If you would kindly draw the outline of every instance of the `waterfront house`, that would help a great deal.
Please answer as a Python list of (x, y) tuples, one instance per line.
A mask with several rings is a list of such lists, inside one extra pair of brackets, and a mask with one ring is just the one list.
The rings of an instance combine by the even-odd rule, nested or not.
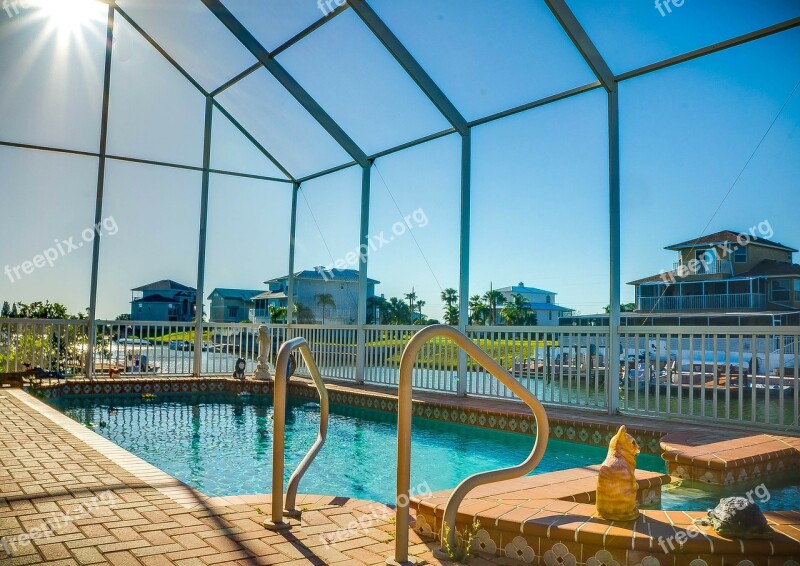
[[(351, 269), (327, 269), (317, 267), (313, 269), (301, 271), (295, 274), (294, 301), (296, 308), (295, 318), (298, 322), (323, 323), (323, 306), (318, 303), (322, 295), (329, 294), (333, 300), (333, 305), (324, 306), (324, 324), (357, 324), (357, 318), (359, 271)], [(270, 307), (285, 308), (288, 302), (288, 275), (266, 281), (269, 290), (252, 297), (255, 305), (251, 315), (251, 321), (262, 323), (270, 321)], [(370, 278), (367, 283), (367, 301), (375, 295), (375, 286), (381, 282)]]
[[(522, 281), (517, 285), (495, 289), (502, 294), (506, 302), (512, 302), (514, 295), (521, 295), (527, 302), (527, 309), (535, 313), (537, 321), (537, 325), (544, 326), (558, 326), (560, 318), (570, 315), (573, 311), (570, 309), (556, 304), (556, 292), (525, 286)], [(503, 325), (503, 321), (498, 316), (498, 323)]]
[(170, 280), (162, 280), (132, 289), (131, 312), (131, 320), (138, 321), (191, 322), (194, 318), (197, 293), (195, 289)]
[(798, 250), (769, 239), (735, 231), (726, 230), (717, 233), (671, 245), (664, 249), (677, 252), (677, 260), (669, 271), (630, 282), (634, 286), (637, 312), (669, 316), (680, 314), (700, 315), (704, 314), (769, 313), (773, 315), (796, 315), (800, 310), (800, 265), (793, 264), (793, 253)]
[(210, 322), (231, 323), (236, 323), (248, 320), (250, 314), (250, 310), (255, 307), (254, 297), (262, 293), (262, 290), (237, 289), (225, 288), (215, 288), (207, 298), (211, 301), (209, 316)]

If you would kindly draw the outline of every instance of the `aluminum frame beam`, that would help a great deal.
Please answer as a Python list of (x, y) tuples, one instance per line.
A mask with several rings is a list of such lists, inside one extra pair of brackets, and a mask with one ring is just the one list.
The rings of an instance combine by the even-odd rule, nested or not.
[(203, 323), (205, 271), (207, 235), (208, 209), (210, 172), (210, 161), (212, 134), (213, 104), (212, 98), (209, 94), (206, 98), (205, 111), (203, 157), (203, 167), (201, 197), (200, 224), (198, 238), (198, 250), (197, 287), (195, 309), (195, 330), (193, 375), (198, 378), (201, 373), (203, 335)]
[(468, 128), (467, 121), (439, 87), (415, 59), (403, 44), (381, 19), (365, 0), (348, 0), (352, 9), (378, 39), (441, 113), (460, 134), (466, 135)]
[(273, 76), (357, 163), (363, 167), (368, 165), (368, 159), (366, 154), (316, 101), (270, 54), (227, 8), (218, 0), (201, 0), (206, 6), (251, 53)]
[(297, 201), (298, 193), (301, 187), (300, 182), (294, 182), (292, 189), (290, 227), (289, 252), (287, 288), (287, 326), (290, 326), (293, 322), (294, 301), (295, 273), (296, 237), (297, 211)]
[[(466, 328), (469, 323), (469, 287), (470, 265), (471, 193), (471, 172), (472, 138), (471, 129), (467, 129), (462, 137), (461, 158), (460, 228), (459, 251), (459, 322), (458, 327), (461, 332), (466, 333)], [(457, 396), (465, 396), (467, 383), (467, 352), (459, 348), (457, 359), (458, 374), (457, 389)]]
[[(114, 32), (114, 6), (109, 6), (107, 11), (106, 40), (100, 134), (98, 157), (98, 169), (96, 191), (95, 216), (95, 227), (102, 223), (106, 158), (109, 112), (112, 56)], [(89, 320), (86, 368), (86, 377), (92, 378), (94, 371), (94, 350), (96, 343), (96, 318), (97, 296), (99, 273), (99, 259), (101, 234), (97, 230), (92, 242), (92, 259), (90, 281), (90, 299), (88, 315)]]
[(609, 92), (616, 89), (616, 81), (613, 73), (580, 23), (568, 6), (565, 0), (545, 0), (548, 7), (572, 41), (605, 89)]
[(357, 339), (356, 362), (356, 383), (364, 383), (365, 375), (366, 349), (366, 336), (368, 276), (368, 257), (370, 248), (369, 231), (371, 184), (371, 172), (372, 162), (367, 166), (362, 168), (361, 201), (359, 235), (359, 242), (360, 246), (357, 313)]

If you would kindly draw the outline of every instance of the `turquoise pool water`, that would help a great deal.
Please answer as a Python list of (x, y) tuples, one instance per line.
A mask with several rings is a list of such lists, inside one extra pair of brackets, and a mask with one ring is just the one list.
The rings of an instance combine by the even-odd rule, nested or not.
[(800, 509), (800, 488), (797, 484), (797, 478), (787, 475), (782, 477), (771, 477), (767, 486), (760, 481), (717, 488), (697, 482), (687, 481), (677, 482), (663, 488), (661, 505), (657, 508), (665, 510), (703, 510), (716, 507), (721, 498), (736, 496), (750, 498), (763, 511), (795, 510)]
[[(136, 396), (92, 397), (63, 397), (50, 403), (75, 420), (88, 425), (98, 433), (177, 478), (211, 496), (264, 493), (271, 492), (272, 398), (265, 396), (238, 397), (216, 394), (212, 396), (161, 395), (154, 401), (147, 402)], [(300, 484), (299, 492), (340, 495), (389, 503), (394, 500), (396, 465), (396, 414), (332, 404), (327, 442)], [(421, 419), (414, 419), (412, 437), (412, 486), (426, 485), (432, 491), (455, 487), (462, 480), (473, 473), (517, 464), (526, 457), (532, 446), (533, 436)], [(319, 405), (306, 400), (290, 399), (287, 415), (286, 480), (317, 437), (319, 419)], [(550, 439), (545, 457), (533, 473), (541, 473), (601, 463), (606, 454), (605, 448)], [(665, 472), (665, 464), (658, 456), (639, 455), (639, 468)]]

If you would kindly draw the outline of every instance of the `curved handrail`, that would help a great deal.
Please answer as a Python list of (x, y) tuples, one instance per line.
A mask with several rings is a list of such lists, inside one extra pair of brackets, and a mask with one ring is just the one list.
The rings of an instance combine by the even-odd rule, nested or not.
[[(265, 521), (265, 527), (274, 530), (289, 528), (290, 524), (283, 521), (283, 515), (297, 517), (300, 513), (295, 508), (297, 490), (301, 479), (322, 447), (326, 439), (328, 426), (329, 404), (327, 390), (315, 363), (306, 339), (301, 336), (282, 343), (275, 362), (276, 366), (274, 381), (274, 402), (273, 465), (271, 513), (271, 520)], [(291, 352), (299, 349), (320, 395), (320, 425), (317, 439), (290, 478), (287, 488), (284, 508), (283, 487), (285, 436), (285, 420), (287, 385), (287, 369)]]
[(452, 493), (445, 508), (442, 535), (447, 527), (447, 541), (451, 548), (455, 548), (456, 538), (455, 522), (459, 505), (470, 491), (480, 485), (520, 477), (532, 471), (543, 458), (549, 435), (549, 424), (544, 408), (537, 398), (462, 332), (453, 327), (445, 325), (433, 325), (425, 328), (413, 336), (405, 347), (400, 361), (398, 400), (398, 440), (396, 528), (395, 558), (386, 559), (389, 564), (408, 564), (409, 505), (412, 404), (412, 372), (419, 351), (433, 337), (449, 338), (525, 402), (531, 409), (536, 421), (536, 441), (530, 454), (520, 465), (475, 474), (462, 481)]

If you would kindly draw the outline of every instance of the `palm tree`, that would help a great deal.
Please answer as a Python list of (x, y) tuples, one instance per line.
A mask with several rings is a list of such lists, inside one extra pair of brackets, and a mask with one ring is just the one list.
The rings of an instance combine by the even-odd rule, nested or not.
[(452, 288), (447, 288), (442, 291), (440, 296), (442, 301), (449, 307), (455, 305), (458, 300), (458, 294), (456, 290)]
[(445, 323), (453, 326), (458, 325), (460, 316), (459, 309), (454, 305), (450, 305), (445, 308), (444, 317)]
[(501, 312), (501, 314), (506, 321), (508, 325), (515, 325), (524, 324), (527, 318), (530, 308), (530, 304), (528, 300), (520, 294), (514, 294), (512, 297), (512, 301), (506, 303)]
[(498, 305), (502, 305), (505, 301), (504, 295), (500, 292), (496, 290), (490, 290), (484, 294), (484, 299), (488, 306), (491, 312), (492, 316), (492, 324), (495, 325), (497, 324), (497, 309)]
[(469, 300), (470, 320), (472, 324), (484, 324), (489, 314), (489, 310), (486, 304), (480, 296), (481, 295), (473, 295)]
[(422, 318), (422, 308), (426, 305), (426, 301), (419, 298), (416, 302), (416, 311)]
[(328, 306), (335, 308), (336, 306), (333, 296), (329, 293), (325, 293), (318, 295), (317, 302), (322, 308), (322, 324), (326, 323), (325, 322), (325, 311)]
[(411, 292), (404, 295), (404, 296), (409, 302), (409, 306), (412, 313), (415, 312), (415, 302), (418, 296), (415, 292), (414, 288), (412, 286), (412, 290)]

